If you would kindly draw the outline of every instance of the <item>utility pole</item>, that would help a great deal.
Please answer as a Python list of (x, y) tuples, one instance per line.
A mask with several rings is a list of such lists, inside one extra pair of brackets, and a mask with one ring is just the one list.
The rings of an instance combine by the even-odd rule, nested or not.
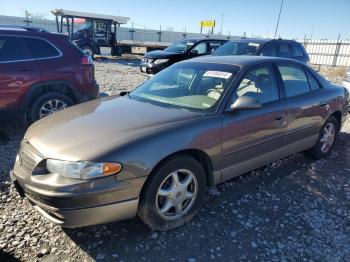
[(222, 35), (223, 24), (224, 14), (225, 13), (221, 13), (221, 22), (220, 35)]
[(310, 40), (312, 40), (313, 35), (315, 27), (312, 27), (311, 35), (310, 36)]
[(29, 11), (25, 10), (25, 17), (26, 19), (22, 22), (25, 22), (28, 27), (31, 22), (32, 24), (32, 21), (30, 19), (31, 14), (27, 12)]
[(274, 35), (274, 38), (276, 38), (276, 36), (279, 24), (281, 13), (283, 5), (284, 0), (281, 0), (281, 4), (280, 8), (277, 22)]

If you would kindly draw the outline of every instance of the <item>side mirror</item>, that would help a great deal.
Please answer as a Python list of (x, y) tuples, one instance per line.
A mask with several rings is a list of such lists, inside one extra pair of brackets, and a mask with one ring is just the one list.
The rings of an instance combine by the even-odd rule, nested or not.
[(189, 52), (193, 55), (198, 55), (198, 50), (192, 50)]
[(242, 97), (238, 97), (234, 103), (230, 106), (230, 111), (235, 111), (245, 109), (258, 109), (262, 107), (262, 106), (261, 102), (257, 99), (249, 96), (240, 96)]

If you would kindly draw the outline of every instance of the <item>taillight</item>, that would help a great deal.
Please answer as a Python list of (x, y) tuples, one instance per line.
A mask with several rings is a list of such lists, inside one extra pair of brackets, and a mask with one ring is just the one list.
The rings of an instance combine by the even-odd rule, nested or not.
[(82, 56), (81, 59), (81, 64), (84, 65), (92, 65), (93, 63), (92, 58), (89, 56)]

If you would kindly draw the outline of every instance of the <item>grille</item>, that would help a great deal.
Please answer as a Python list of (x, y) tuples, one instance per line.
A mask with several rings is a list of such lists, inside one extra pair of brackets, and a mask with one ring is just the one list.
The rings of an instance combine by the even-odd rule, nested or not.
[(29, 172), (32, 173), (33, 169), (34, 170), (36, 163), (36, 162), (30, 155), (25, 152), (21, 151), (20, 154), (20, 166)]

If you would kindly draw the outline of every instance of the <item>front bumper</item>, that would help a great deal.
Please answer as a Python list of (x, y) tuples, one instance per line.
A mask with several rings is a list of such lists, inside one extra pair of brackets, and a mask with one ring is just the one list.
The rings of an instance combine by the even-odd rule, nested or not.
[[(131, 182), (125, 182), (116, 188), (108, 188), (102, 192), (99, 189), (96, 193), (95, 191), (76, 193), (78, 192), (57, 192), (41, 189), (25, 183), (11, 170), (10, 176), (17, 190), (21, 197), (26, 197), (36, 210), (49, 221), (63, 227), (73, 228), (106, 223), (131, 218), (137, 214), (138, 200), (138, 195), (144, 182), (144, 178), (136, 178)], [(138, 193), (136, 194), (130, 194), (130, 190)], [(130, 196), (125, 196), (126, 193)]]

